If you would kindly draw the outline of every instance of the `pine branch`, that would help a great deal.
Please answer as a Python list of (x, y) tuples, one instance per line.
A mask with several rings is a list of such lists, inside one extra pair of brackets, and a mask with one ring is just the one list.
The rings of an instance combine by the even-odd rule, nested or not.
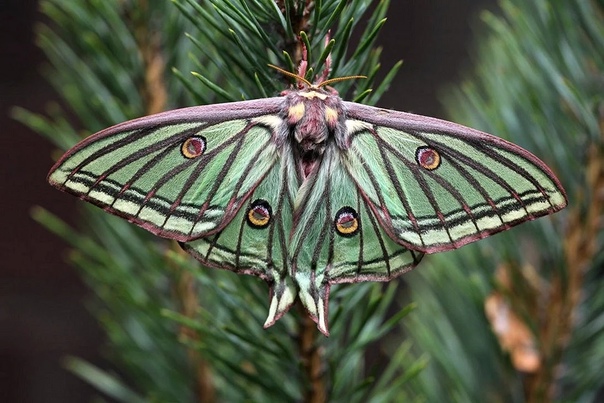
[[(190, 272), (181, 270), (177, 267), (173, 267), (173, 263), (170, 259), (166, 259), (166, 263), (174, 270), (177, 276), (177, 280), (175, 288), (175, 294), (180, 306), (179, 314), (191, 321), (196, 317), (196, 313), (200, 308), (197, 285), (194, 277)], [(190, 347), (187, 350), (187, 354), (193, 374), (196, 401), (211, 403), (216, 401), (216, 395), (215, 386), (212, 377), (211, 368), (197, 349)], [(179, 331), (179, 338), (194, 344), (200, 343), (201, 341), (198, 335), (188, 326), (182, 325)], [(179, 248), (173, 251), (184, 256), (184, 251)]]
[[(403, 381), (415, 375), (420, 367), (403, 372), (394, 361), (383, 372), (388, 375), (376, 384), (368, 376), (369, 371), (379, 379), (382, 369), (366, 370), (364, 352), (396, 327), (409, 310), (402, 309), (388, 321), (384, 320), (395, 298), (395, 285), (363, 284), (352, 289), (335, 287), (332, 293), (332, 338), (321, 338), (306, 316), (291, 313), (268, 331), (261, 328), (266, 308), (266, 287), (255, 279), (199, 267), (195, 260), (124, 222), (97, 210), (85, 208), (81, 230), (71, 228), (41, 208), (34, 213), (38, 220), (72, 244), (71, 262), (78, 267), (97, 297), (94, 310), (107, 332), (112, 357), (127, 381), (78, 361), (68, 365), (73, 371), (108, 395), (125, 402), (130, 397), (167, 401), (242, 401), (320, 401), (331, 400), (364, 401), (370, 396), (400, 396)], [(53, 24), (39, 27), (38, 40), (50, 59), (49, 77), (80, 124), (72, 124), (61, 110), (49, 117), (19, 111), (17, 115), (64, 149), (74, 144), (81, 135), (75, 127), (85, 127), (89, 133), (125, 120), (177, 106), (275, 95), (288, 85), (282, 76), (266, 67), (269, 62), (292, 68), (302, 57), (300, 37), (306, 38), (311, 69), (320, 74), (328, 61), (325, 38), (330, 29), (334, 39), (328, 43), (335, 58), (330, 75), (365, 74), (371, 78), (362, 83), (344, 82), (337, 84), (342, 95), (367, 94), (375, 83), (378, 89), (367, 100), (374, 103), (393, 78), (398, 64), (381, 84), (375, 82), (380, 52), (373, 46), (389, 2), (379, 1), (358, 46), (351, 45), (350, 38), (372, 3), (368, 0), (332, 1), (213, 0), (201, 3), (191, 0), (151, 0), (68, 3), (58, 0), (44, 0), (41, 6)], [(400, 357), (407, 355), (408, 346), (390, 351)], [(106, 382), (94, 382), (94, 373), (104, 374)], [(200, 71), (189, 77), (190, 70)]]
[(140, 16), (147, 16), (149, 12), (149, 5), (148, 1), (142, 0), (138, 4), (140, 9), (132, 22), (135, 40), (142, 59), (144, 75), (144, 81), (139, 91), (143, 99), (146, 114), (152, 114), (161, 112), (165, 110), (167, 105), (167, 89), (165, 81), (165, 74), (166, 64), (161, 49), (162, 40), (160, 37), (160, 31), (151, 30), (147, 20)]
[(309, 318), (301, 304), (296, 304), (300, 312), (301, 322), (301, 327), (298, 335), (299, 341), (299, 353), (304, 375), (308, 381), (309, 386), (306, 391), (303, 400), (306, 403), (321, 403), (327, 401), (327, 387), (325, 377), (325, 368), (327, 364), (325, 358), (324, 349), (320, 347), (317, 338), (316, 324)]

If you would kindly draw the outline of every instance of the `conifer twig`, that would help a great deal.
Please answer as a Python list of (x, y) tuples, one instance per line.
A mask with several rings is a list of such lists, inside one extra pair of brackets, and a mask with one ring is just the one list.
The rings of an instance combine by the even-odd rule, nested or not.
[[(297, 401), (320, 403), (329, 399), (354, 402), (364, 395), (400, 396), (402, 382), (375, 383), (365, 372), (364, 350), (393, 327), (385, 318), (392, 296), (358, 310), (353, 302), (373, 294), (374, 285), (360, 283), (353, 293), (344, 293), (336, 316), (353, 327), (353, 334), (362, 336), (358, 342), (349, 343), (347, 325), (333, 326), (330, 340), (322, 338), (305, 312), (298, 323), (285, 319), (272, 330), (263, 330), (256, 319), (264, 315), (265, 287), (221, 270), (194, 270), (199, 263), (178, 258), (172, 249), (184, 253), (173, 243), (165, 256), (151, 234), (94, 210), (81, 221), (90, 223), (87, 233), (62, 228), (60, 220), (47, 220), (46, 225), (69, 241), (76, 250), (72, 259), (98, 297), (97, 314), (108, 336), (111, 354), (125, 377), (106, 376), (113, 383), (108, 387), (95, 383), (84, 366), (73, 367), (77, 375), (111, 397), (127, 391), (155, 401)], [(42, 8), (54, 25), (40, 29), (39, 40), (52, 64), (52, 81), (87, 130), (97, 130), (129, 119), (185, 106), (193, 100), (198, 104), (273, 96), (283, 89), (281, 83), (272, 76), (265, 65), (271, 62), (295, 71), (294, 65), (303, 58), (301, 36), (310, 52), (312, 72), (330, 70), (321, 68), (330, 52), (322, 47), (328, 31), (334, 33), (328, 49), (341, 56), (341, 70), (331, 69), (333, 77), (377, 71), (379, 53), (365, 42), (354, 60), (346, 60), (349, 39), (375, 1), (355, 0), (340, 2), (297, 0), (210, 1), (180, 0), (154, 2), (150, 0), (92, 2), (88, 3), (42, 0)], [(47, 119), (21, 112), (22, 119), (66, 150), (80, 137), (62, 113)], [(167, 79), (166, 67), (171, 67), (187, 92)], [(353, 93), (352, 83), (339, 83), (340, 94)], [(382, 0), (372, 14), (384, 12), (389, 2)], [(191, 82), (180, 71), (186, 72), (198, 69)], [(377, 17), (371, 17), (368, 32), (373, 32)], [(328, 371), (332, 368), (347, 368), (346, 373)], [(202, 77), (203, 87), (193, 80)], [(389, 374), (396, 373), (397, 361)], [(183, 33), (193, 32), (188, 40)]]
[(317, 345), (316, 340), (318, 334), (315, 323), (310, 318), (300, 303), (295, 305), (299, 308), (300, 314), (299, 349), (300, 360), (305, 375), (308, 381), (308, 388), (305, 392), (304, 403), (322, 403), (327, 401), (327, 396), (326, 385), (324, 377), (324, 359), (321, 347)]
[[(211, 403), (216, 400), (216, 394), (215, 387), (212, 380), (211, 370), (208, 365), (202, 358), (200, 352), (191, 347), (187, 347), (187, 354), (194, 373), (194, 391), (198, 402)], [(194, 276), (189, 272), (175, 267), (175, 270), (181, 270), (176, 287), (176, 295), (181, 304), (181, 313), (184, 317), (192, 319), (196, 317), (199, 305), (198, 293)], [(185, 325), (181, 325), (179, 331), (181, 340), (186, 340), (189, 346), (195, 343), (199, 341), (199, 333)], [(186, 253), (182, 249), (179, 253), (184, 255)]]
[[(139, 18), (134, 21), (134, 34), (143, 64), (144, 74), (144, 81), (140, 89), (146, 114), (152, 114), (164, 111), (167, 105), (168, 93), (165, 78), (166, 63), (161, 50), (161, 37), (159, 31), (150, 30), (149, 21), (145, 18)], [(215, 401), (215, 388), (212, 380), (210, 368), (202, 358), (199, 352), (188, 346), (187, 351), (188, 359), (193, 370), (194, 392), (198, 401), (202, 402), (211, 403)], [(175, 291), (183, 316), (189, 318), (195, 318), (199, 307), (199, 301), (194, 279), (192, 273), (185, 271), (180, 271), (176, 277)], [(198, 334), (193, 330), (183, 325), (179, 332), (182, 339), (192, 341), (198, 341)], [(142, 16), (148, 15), (148, 0), (139, 0), (140, 12)], [(176, 244), (172, 243), (173, 250), (177, 253), (186, 254)]]
[[(166, 109), (168, 95), (164, 78), (165, 68), (165, 62), (160, 47), (161, 42), (159, 31), (154, 31), (149, 29), (148, 21), (143, 20), (141, 21), (135, 21), (135, 26), (134, 35), (140, 52), (144, 67), (144, 83), (141, 89), (142, 97), (144, 101), (146, 113), (151, 114), (158, 113)], [(140, 11), (141, 15), (147, 15), (147, 11), (149, 6), (147, 0), (139, 0)]]
[[(584, 274), (597, 253), (597, 244), (598, 234), (601, 230), (601, 218), (604, 212), (604, 151), (600, 145), (591, 144), (587, 153), (586, 181), (593, 199), (588, 205), (587, 212), (580, 211), (580, 205), (572, 209), (569, 215), (568, 228), (564, 241), (564, 246), (568, 275), (564, 278), (557, 278), (554, 284), (555, 302), (550, 305), (547, 315), (550, 319), (551, 329), (546, 328), (543, 332), (543, 342), (548, 343), (552, 361), (557, 364), (549, 366), (549, 371), (538, 375), (529, 388), (527, 402), (553, 401), (555, 390), (549, 385), (554, 385), (559, 373), (565, 348), (570, 340), (575, 323), (577, 310), (581, 302)], [(600, 136), (604, 141), (604, 118), (600, 115)]]
[[(304, 3), (302, 10), (289, 10), (286, 6), (287, 1), (283, 0), (277, 0), (276, 3), (284, 15), (288, 16), (288, 10), (289, 12), (289, 20), (293, 33), (298, 34), (303, 31), (307, 31), (310, 17), (315, 5), (313, 0), (309, 0)], [(291, 54), (294, 60), (302, 60), (302, 48), (300, 40), (288, 37), (286, 32), (282, 32), (282, 35), (285, 40), (285, 50), (290, 54)]]
[[(576, 315), (582, 299), (585, 273), (598, 252), (597, 245), (598, 234), (601, 230), (601, 218), (604, 213), (604, 153), (601, 145), (591, 144), (586, 156), (586, 182), (593, 199), (587, 204), (587, 212), (581, 210), (582, 203), (572, 206), (569, 215), (567, 231), (564, 242), (567, 272), (565, 277), (558, 272), (550, 283), (549, 292), (550, 297), (546, 306), (545, 320), (539, 331), (540, 344), (547, 365), (543, 365), (533, 376), (527, 378), (525, 385), (526, 402), (532, 403), (554, 401), (557, 391), (554, 386), (558, 384), (563, 357), (572, 335), (576, 322)], [(600, 138), (604, 141), (604, 115), (600, 115)]]

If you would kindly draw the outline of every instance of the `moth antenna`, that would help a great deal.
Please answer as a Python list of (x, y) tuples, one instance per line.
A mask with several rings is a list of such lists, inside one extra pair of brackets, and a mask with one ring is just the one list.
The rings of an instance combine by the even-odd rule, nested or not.
[(278, 71), (284, 75), (294, 79), (303, 83), (310, 87), (313, 87), (312, 83), (303, 77), (297, 74), (290, 72), (279, 67), (271, 64), (268, 64), (268, 66)]
[(346, 76), (333, 78), (326, 80), (322, 82), (317, 85), (318, 88), (326, 86), (335, 83), (347, 80), (356, 79), (366, 79), (367, 77), (368, 76), (357, 75), (353, 75), (351, 76)]

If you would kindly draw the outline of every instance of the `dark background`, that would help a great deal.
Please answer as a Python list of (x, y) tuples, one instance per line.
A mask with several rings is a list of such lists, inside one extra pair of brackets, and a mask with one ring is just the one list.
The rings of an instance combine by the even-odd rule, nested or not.
[[(47, 141), (10, 118), (10, 107), (21, 106), (36, 112), (43, 112), (46, 105), (58, 99), (40, 73), (45, 58), (34, 44), (33, 25), (42, 19), (35, 0), (0, 0), (0, 7), (0, 237), (0, 402), (73, 402), (90, 401), (96, 392), (61, 367), (61, 358), (70, 355), (76, 355), (103, 367), (110, 365), (103, 360), (103, 334), (85, 306), (89, 292), (82, 283), (74, 269), (65, 263), (66, 245), (31, 219), (31, 206), (40, 205), (72, 222), (76, 220), (77, 200), (51, 188), (44, 179), (52, 163), (50, 156), (52, 147)], [(447, 83), (455, 83), (461, 72), (469, 67), (468, 54), (473, 44), (471, 27), (477, 25), (477, 12), (482, 8), (494, 6), (495, 0), (458, 0), (402, 1), (392, 1), (388, 22), (380, 35), (380, 42), (384, 47), (383, 67), (387, 68), (400, 58), (405, 61), (402, 69), (380, 106), (445, 118), (436, 96)]]

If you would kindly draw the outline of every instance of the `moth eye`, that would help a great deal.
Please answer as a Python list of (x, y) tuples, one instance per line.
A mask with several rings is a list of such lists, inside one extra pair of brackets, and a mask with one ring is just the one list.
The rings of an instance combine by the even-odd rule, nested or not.
[(419, 165), (425, 169), (431, 171), (436, 169), (440, 166), (441, 160), (440, 154), (434, 149), (427, 146), (423, 146), (416, 149), (416, 160)]
[(352, 208), (347, 206), (341, 208), (336, 214), (334, 222), (336, 232), (340, 235), (346, 237), (351, 237), (357, 234), (360, 228), (360, 224), (357, 212)]
[(268, 226), (271, 220), (272, 216), (272, 211), (270, 206), (268, 202), (262, 199), (258, 199), (251, 203), (248, 209), (247, 216), (247, 221), (249, 225), (253, 228), (259, 229), (264, 228)]
[(184, 141), (181, 147), (181, 151), (184, 157), (190, 159), (196, 158), (200, 156), (205, 152), (206, 148), (206, 139), (201, 136), (193, 136), (195, 137), (190, 137)]

